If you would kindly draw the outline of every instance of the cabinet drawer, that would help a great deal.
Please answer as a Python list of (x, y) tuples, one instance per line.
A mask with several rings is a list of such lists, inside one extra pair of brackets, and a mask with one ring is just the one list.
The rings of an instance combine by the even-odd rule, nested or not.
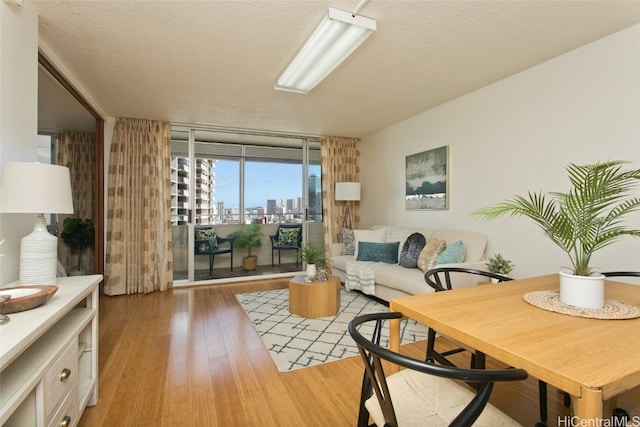
[(51, 415), (58, 406), (61, 400), (71, 391), (77, 395), (77, 389), (78, 349), (77, 338), (72, 340), (60, 356), (48, 370), (45, 376), (44, 381), (45, 414)]
[(79, 422), (78, 403), (75, 389), (72, 389), (63, 400), (55, 413), (48, 423), (48, 427), (71, 427), (76, 425)]

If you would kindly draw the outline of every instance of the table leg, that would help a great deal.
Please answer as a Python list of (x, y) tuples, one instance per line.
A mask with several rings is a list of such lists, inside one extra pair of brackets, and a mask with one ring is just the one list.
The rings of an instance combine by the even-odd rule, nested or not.
[[(400, 333), (401, 319), (391, 319), (389, 322), (389, 349), (395, 352), (399, 352), (400, 348)], [(391, 374), (399, 371), (399, 365), (392, 364), (389, 368), (389, 374)]]
[(401, 319), (391, 319), (389, 323), (390, 332), (389, 349), (395, 352), (399, 352), (400, 348), (400, 325)]
[[(589, 420), (589, 422), (594, 422), (593, 420), (602, 419), (603, 413), (603, 408), (602, 391), (598, 389), (593, 389), (583, 388), (581, 397), (572, 396), (572, 402), (574, 406), (574, 415), (580, 420)], [(592, 425), (601, 425), (596, 423)], [(579, 426), (583, 424), (575, 424)]]

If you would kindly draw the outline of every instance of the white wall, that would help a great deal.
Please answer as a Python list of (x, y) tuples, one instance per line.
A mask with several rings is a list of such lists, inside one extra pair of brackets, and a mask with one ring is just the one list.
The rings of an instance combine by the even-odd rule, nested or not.
[[(633, 168), (640, 168), (640, 25), (636, 25), (416, 116), (364, 138), (361, 147), (362, 201), (360, 205), (361, 228), (377, 224), (387, 224), (458, 228), (480, 231), (489, 235), (488, 255), (498, 252), (517, 263), (513, 275), (519, 277), (557, 272), (559, 266), (567, 265), (568, 259), (527, 219), (501, 219), (488, 223), (470, 215), (472, 211), (530, 191), (565, 191), (568, 187), (565, 168), (568, 163), (582, 164), (617, 159), (632, 161)], [(405, 156), (445, 145), (450, 145), (450, 209), (442, 211), (407, 211), (404, 204)], [(592, 264), (605, 270), (624, 269), (640, 270), (640, 238), (626, 240), (595, 255)], [(640, 213), (635, 213), (629, 222), (640, 229)]]
[[(11, 161), (25, 161), (32, 162), (36, 160), (38, 66), (37, 60), (38, 48), (38, 20), (37, 15), (31, 4), (27, 2), (21, 7), (0, 2), (0, 91), (1, 95), (0, 100), (0, 174), (5, 163)], [(35, 215), (0, 214), (0, 240), (6, 239), (0, 250), (5, 255), (0, 258), (0, 285), (9, 283), (18, 279), (19, 267), (19, 250), (21, 237), (30, 233), (34, 225)]]

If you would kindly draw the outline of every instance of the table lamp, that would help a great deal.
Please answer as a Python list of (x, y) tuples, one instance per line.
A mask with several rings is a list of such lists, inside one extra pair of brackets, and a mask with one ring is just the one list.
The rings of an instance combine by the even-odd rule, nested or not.
[(56, 213), (73, 214), (73, 207), (69, 168), (60, 166), (40, 163), (10, 162), (4, 165), (0, 186), (0, 212), (7, 213), (37, 213), (34, 229), (32, 233), (22, 238), (20, 256), (20, 284), (44, 284), (49, 285), (56, 284), (57, 270), (57, 251), (58, 245), (57, 238), (48, 232), (44, 213)]
[(349, 229), (353, 229), (353, 217), (350, 205), (352, 201), (360, 201), (360, 182), (337, 182), (335, 185), (335, 201), (346, 201), (346, 205), (343, 218), (343, 227)]

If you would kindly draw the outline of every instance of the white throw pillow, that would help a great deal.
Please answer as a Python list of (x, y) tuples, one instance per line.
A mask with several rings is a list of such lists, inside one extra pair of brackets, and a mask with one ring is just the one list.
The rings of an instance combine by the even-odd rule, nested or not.
[(361, 241), (365, 242), (384, 243), (386, 234), (386, 229), (377, 229), (375, 230), (354, 230), (355, 242), (355, 252), (354, 256), (357, 260), (359, 242)]

